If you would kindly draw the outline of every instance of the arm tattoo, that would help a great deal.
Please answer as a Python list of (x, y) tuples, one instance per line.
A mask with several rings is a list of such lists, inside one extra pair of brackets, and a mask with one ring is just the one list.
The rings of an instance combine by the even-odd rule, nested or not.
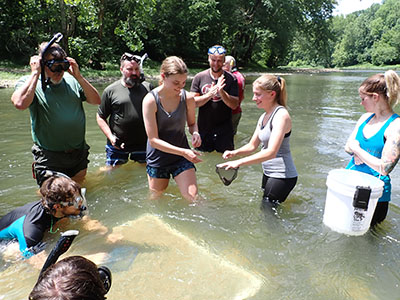
[(393, 170), (399, 160), (400, 156), (400, 131), (398, 131), (395, 138), (391, 141), (391, 145), (387, 145), (389, 146), (389, 148), (386, 154), (383, 158), (383, 163), (384, 171), (388, 174)]

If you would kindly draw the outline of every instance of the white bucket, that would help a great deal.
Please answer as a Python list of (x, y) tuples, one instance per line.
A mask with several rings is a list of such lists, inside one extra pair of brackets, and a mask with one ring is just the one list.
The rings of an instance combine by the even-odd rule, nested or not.
[[(328, 188), (323, 219), (323, 223), (334, 231), (350, 235), (362, 235), (368, 231), (376, 206), (378, 199), (381, 197), (383, 189), (383, 182), (374, 176), (353, 170), (343, 169), (336, 169), (329, 172), (326, 183)], [(369, 187), (371, 191), (368, 205), (368, 209), (357, 208), (353, 206), (353, 199), (358, 186)]]

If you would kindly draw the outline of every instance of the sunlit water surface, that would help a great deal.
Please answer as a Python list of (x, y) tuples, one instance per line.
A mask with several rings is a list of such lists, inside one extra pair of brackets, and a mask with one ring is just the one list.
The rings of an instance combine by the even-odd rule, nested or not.
[[(199, 190), (202, 200), (195, 204), (189, 204), (181, 196), (173, 180), (162, 199), (149, 201), (145, 167), (132, 162), (110, 173), (100, 172), (105, 160), (104, 146), (106, 140), (95, 122), (96, 107), (85, 104), (87, 119), (87, 141), (90, 146), (90, 163), (86, 182), (87, 196), (91, 217), (99, 220), (110, 229), (136, 219), (145, 214), (152, 214), (221, 259), (238, 266), (262, 279), (262, 286), (251, 299), (399, 299), (400, 285), (400, 171), (398, 166), (392, 173), (393, 194), (388, 217), (382, 225), (360, 237), (350, 237), (332, 231), (322, 223), (326, 193), (326, 179), (328, 171), (346, 166), (349, 156), (342, 150), (345, 142), (363, 111), (357, 91), (359, 85), (370, 72), (346, 72), (321, 74), (291, 74), (283, 75), (287, 81), (289, 110), (293, 121), (291, 148), (299, 174), (298, 183), (286, 202), (275, 210), (262, 210), (260, 206), (262, 193), (260, 186), (262, 173), (260, 165), (242, 167), (236, 180), (228, 187), (223, 185), (215, 172), (215, 165), (223, 160), (218, 152), (203, 154), (203, 162), (196, 165)], [(39, 199), (36, 195), (37, 187), (31, 175), (32, 158), (29, 111), (16, 111), (9, 100), (13, 89), (1, 89), (0, 94), (0, 125), (1, 129), (0, 152), (0, 216), (21, 205)], [(25, 299), (40, 272), (25, 261), (9, 262), (0, 257), (0, 299)], [(251, 82), (256, 78), (248, 76), (242, 119), (235, 140), (236, 147), (246, 144), (252, 134), (261, 112), (251, 100)], [(83, 255), (101, 251), (111, 252), (114, 246), (106, 245), (103, 236), (81, 230), (71, 250)], [(136, 269), (133, 262), (132, 275), (124, 277), (128, 285), (140, 291), (140, 277), (153, 270)], [(111, 289), (108, 299), (124, 299), (124, 291)], [(50, 235), (45, 238), (51, 250), (59, 235)], [(185, 299), (203, 299), (198, 295), (192, 295), (189, 288)], [(132, 259), (147, 247), (143, 244), (136, 252), (132, 251)], [(106, 85), (97, 86), (101, 94)], [(153, 299), (166, 299), (162, 294)], [(208, 294), (206, 284), (203, 293)], [(117, 267), (113, 274), (120, 272)]]

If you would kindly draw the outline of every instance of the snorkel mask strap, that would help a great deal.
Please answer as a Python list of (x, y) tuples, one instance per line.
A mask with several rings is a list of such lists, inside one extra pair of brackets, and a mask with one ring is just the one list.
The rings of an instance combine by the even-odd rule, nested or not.
[(140, 66), (140, 83), (143, 83), (141, 82), (145, 81), (145, 78), (143, 68), (143, 62), (148, 58), (148, 54), (146, 52), (140, 59), (140, 63), (139, 68)]
[(63, 37), (64, 36), (60, 33), (56, 33), (58, 34), (55, 34), (41, 53), (41, 79), (42, 89), (44, 93), (46, 89), (48, 84), (49, 84), (49, 81), (46, 80), (45, 73), (45, 64), (44, 59), (45, 55), (48, 50), (54, 43), (58, 43)]

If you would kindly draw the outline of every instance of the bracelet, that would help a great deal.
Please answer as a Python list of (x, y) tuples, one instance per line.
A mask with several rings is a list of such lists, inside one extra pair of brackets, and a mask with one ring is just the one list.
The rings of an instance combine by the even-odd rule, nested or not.
[(196, 134), (199, 135), (199, 132), (195, 131), (192, 133), (192, 136)]

